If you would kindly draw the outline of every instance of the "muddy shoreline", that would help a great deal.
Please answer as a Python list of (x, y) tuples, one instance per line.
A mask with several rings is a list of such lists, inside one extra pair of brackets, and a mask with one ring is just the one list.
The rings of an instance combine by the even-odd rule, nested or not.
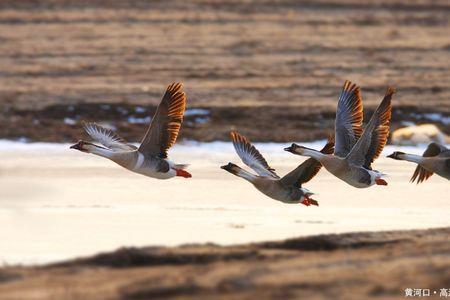
[(438, 118), (428, 119), (410, 115), (439, 114), (447, 119), (450, 115), (450, 78), (449, 74), (450, 48), (448, 37), (450, 7), (446, 1), (355, 1), (230, 1), (226, 0), (164, 1), (61, 0), (17, 1), (7, 0), (0, 3), (0, 131), (0, 139), (26, 139), (32, 141), (70, 142), (82, 137), (81, 121), (105, 122), (117, 128), (119, 133), (132, 142), (138, 142), (145, 131), (143, 120), (153, 113), (167, 85), (174, 81), (183, 81), (188, 98), (188, 109), (207, 109), (209, 116), (187, 116), (180, 138), (202, 141), (227, 140), (229, 129), (239, 129), (255, 141), (308, 141), (326, 137), (331, 129), (338, 95), (343, 82), (348, 79), (360, 84), (367, 114), (371, 112), (381, 99), (387, 86), (395, 86), (393, 128), (403, 126), (402, 122), (435, 123), (448, 134), (450, 125), (439, 122)]
[(450, 266), (448, 256), (450, 252), (450, 228), (423, 230), (350, 233), (313, 236), (280, 241), (222, 247), (212, 244), (165, 247), (123, 248), (116, 251), (40, 267), (5, 267), (0, 270), (0, 289), (3, 299), (30, 299), (39, 294), (39, 299), (197, 299), (303, 299), (322, 299), (326, 298), (341, 299), (403, 299), (406, 287), (427, 289), (439, 295), (440, 289), (447, 288), (450, 283)]
[[(252, 140), (256, 142), (276, 142), (311, 141), (326, 138), (328, 134), (332, 133), (334, 126), (334, 111), (328, 107), (264, 107), (244, 106), (239, 108), (233, 107), (208, 107), (188, 108), (179, 140), (187, 139), (205, 142), (216, 141), (229, 141), (229, 130), (239, 130), (243, 132)], [(28, 141), (63, 142), (73, 142), (81, 138), (87, 137), (82, 128), (84, 122), (97, 122), (111, 127), (116, 130), (122, 137), (131, 142), (139, 142), (149, 123), (157, 107), (127, 104), (89, 103), (76, 105), (54, 105), (41, 110), (11, 110), (0, 117), (0, 138), (7, 139), (24, 139)], [(436, 113), (436, 109), (425, 110), (410, 106), (394, 107), (391, 131), (409, 124), (434, 123), (444, 132), (450, 135), (450, 126), (438, 118), (450, 118), (450, 113)], [(366, 121), (370, 116), (374, 109), (366, 109)]]

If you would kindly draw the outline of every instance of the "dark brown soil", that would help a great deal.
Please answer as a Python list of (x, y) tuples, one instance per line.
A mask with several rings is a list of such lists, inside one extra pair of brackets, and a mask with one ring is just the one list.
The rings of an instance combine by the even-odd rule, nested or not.
[(40, 267), (7, 267), (0, 270), (0, 294), (3, 299), (83, 299), (87, 300), (106, 299), (404, 299), (406, 288), (429, 289), (433, 299), (439, 299), (440, 289), (450, 286), (450, 228), (428, 230), (355, 233), (335, 235), (324, 235), (291, 239), (283, 241), (223, 247), (210, 244), (204, 245), (188, 245), (171, 248), (159, 247), (137, 248), (125, 248), (91, 257)]
[[(150, 115), (159, 101), (165, 87), (171, 81), (183, 81), (188, 95), (188, 108), (207, 108), (211, 115), (207, 118), (188, 117), (180, 137), (203, 141), (226, 140), (230, 129), (239, 129), (256, 141), (286, 141), (324, 138), (332, 128), (334, 112), (339, 90), (346, 78), (361, 84), (366, 106), (371, 110), (380, 101), (387, 86), (392, 85), (399, 89), (394, 98), (394, 127), (402, 126), (401, 121), (430, 122), (427, 118), (418, 119), (409, 113), (435, 112), (450, 117), (450, 42), (448, 38), (450, 7), (448, 1), (403, 0), (361, 1), (354, 0), (334, 1), (244, 1), (222, 0), (171, 1), (55, 0), (24, 1), (0, 0), (0, 138), (52, 141), (73, 141), (81, 137), (81, 121), (96, 120), (114, 125), (125, 138), (131, 141), (139, 141), (147, 124), (131, 124), (128, 119), (138, 105), (147, 108), (138, 116)], [(434, 120), (447, 133), (450, 129), (444, 123)], [(101, 109), (102, 104), (112, 105), (110, 110)], [(118, 113), (118, 107), (126, 108), (127, 113)]]
[[(187, 139), (202, 141), (229, 140), (229, 130), (240, 130), (254, 141), (267, 142), (271, 141), (276, 142), (307, 141), (322, 139), (333, 133), (335, 113), (323, 107), (285, 107), (263, 106), (244, 106), (239, 108), (233, 107), (202, 107), (199, 114), (191, 113), (186, 116), (180, 136), (180, 140)], [(35, 140), (55, 142), (70, 142), (87, 137), (82, 128), (84, 122), (99, 122), (113, 127), (121, 135), (131, 142), (139, 142), (145, 132), (148, 125), (148, 116), (153, 115), (156, 110), (156, 106), (139, 106), (139, 111), (133, 104), (106, 104), (86, 103), (77, 105), (53, 105), (40, 110), (14, 110), (0, 120), (0, 134), (2, 138), (13, 139), (25, 137), (29, 140)], [(434, 110), (422, 110), (418, 111), (417, 107), (406, 106), (401, 108), (394, 108), (391, 126), (391, 131), (401, 127), (406, 121), (417, 124), (426, 123), (433, 123), (450, 135), (450, 127), (442, 122), (427, 119), (426, 114)], [(374, 109), (366, 109), (366, 119), (369, 119)], [(140, 120), (134, 124), (129, 120)]]

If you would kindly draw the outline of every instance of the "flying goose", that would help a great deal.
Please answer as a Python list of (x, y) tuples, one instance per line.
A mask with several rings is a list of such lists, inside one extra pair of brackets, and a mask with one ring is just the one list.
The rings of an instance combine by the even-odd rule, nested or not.
[(346, 80), (340, 95), (337, 108), (335, 124), (335, 146), (334, 155), (322, 153), (316, 150), (294, 144), (284, 150), (298, 155), (302, 155), (311, 157), (317, 160), (331, 173), (340, 179), (353, 186), (359, 188), (365, 188), (375, 184), (380, 185), (387, 185), (387, 182), (382, 178), (384, 174), (372, 169), (371, 165), (375, 159), (379, 156), (386, 143), (389, 133), (389, 126), (391, 115), (391, 99), (395, 90), (389, 86), (383, 99), (363, 131), (362, 125), (363, 117), (363, 109), (361, 96), (359, 87)]
[(443, 145), (439, 144), (432, 142), (434, 143), (429, 144), (427, 148), (424, 152), (422, 156), (418, 155), (408, 154), (401, 152), (397, 151), (386, 157), (392, 158), (398, 160), (404, 160), (416, 163), (418, 164), (410, 181), (413, 182), (417, 179), (417, 184), (422, 182), (426, 180), (435, 173), (449, 180), (450, 180), (450, 150)]
[(177, 164), (167, 159), (167, 153), (169, 149), (175, 142), (181, 126), (186, 104), (186, 96), (182, 89), (182, 83), (172, 83), (167, 89), (158, 107), (150, 125), (139, 147), (139, 148), (127, 143), (119, 136), (111, 130), (100, 126), (94, 123), (89, 123), (84, 126), (85, 131), (95, 140), (104, 146), (102, 146), (81, 140), (70, 148), (104, 157), (109, 159), (130, 171), (154, 178), (161, 179), (168, 179), (177, 176), (188, 178), (192, 176), (184, 169), (188, 166), (184, 164)]
[[(252, 183), (260, 192), (271, 198), (285, 203), (292, 204), (300, 203), (307, 206), (314, 205), (318, 206), (318, 202), (310, 197), (312, 193), (301, 185), (311, 180), (320, 170), (322, 164), (311, 158), (304, 162), (295, 169), (283, 177), (279, 177), (256, 148), (251, 143), (248, 139), (237, 132), (233, 131), (230, 135), (235, 149), (242, 162), (254, 170), (259, 175), (255, 175), (230, 162), (227, 165), (221, 166), (221, 168)], [(322, 150), (322, 153), (333, 153), (334, 142), (330, 139)]]

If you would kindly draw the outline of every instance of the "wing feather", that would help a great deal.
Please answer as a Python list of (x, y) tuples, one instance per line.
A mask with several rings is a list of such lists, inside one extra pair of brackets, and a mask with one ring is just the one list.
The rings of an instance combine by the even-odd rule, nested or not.
[(391, 101), (392, 97), (395, 92), (395, 88), (389, 87), (386, 92), (384, 97), (380, 104), (372, 116), (363, 133), (363, 134), (352, 149), (346, 158), (353, 164), (363, 166), (368, 169), (371, 169), (371, 164), (380, 154), (386, 144), (389, 133), (391, 114), (392, 108)]
[(146, 155), (155, 155), (166, 159), (168, 149), (175, 143), (181, 127), (186, 106), (186, 96), (182, 89), (183, 87), (181, 83), (173, 83), (168, 86), (160, 104), (159, 105), (146, 134), (143, 139), (139, 148), (139, 151)]
[(95, 140), (111, 150), (120, 151), (130, 151), (135, 150), (138, 148), (125, 142), (126, 141), (117, 134), (110, 129), (101, 126), (95, 123), (88, 123), (83, 126), (85, 130), (91, 137), (91, 138)]
[(345, 82), (339, 97), (336, 115), (335, 126), (335, 137), (336, 141), (335, 150), (335, 155), (345, 158), (362, 134), (363, 109), (362, 100), (360, 89), (357, 85), (347, 80)]
[[(427, 170), (418, 164), (409, 182), (414, 182), (417, 178), (417, 184), (418, 184), (426, 180), (431, 176), (433, 175), (433, 172)], [(422, 156), (425, 157), (432, 157), (437, 156), (441, 153), (447, 150), (444, 146), (438, 144), (433, 142), (429, 144), (427, 148), (424, 152)]]
[(280, 177), (276, 174), (274, 169), (270, 167), (265, 159), (255, 147), (251, 143), (245, 136), (241, 135), (237, 131), (232, 131), (230, 134), (235, 149), (238, 155), (244, 163), (255, 171), (258, 175), (278, 179)]

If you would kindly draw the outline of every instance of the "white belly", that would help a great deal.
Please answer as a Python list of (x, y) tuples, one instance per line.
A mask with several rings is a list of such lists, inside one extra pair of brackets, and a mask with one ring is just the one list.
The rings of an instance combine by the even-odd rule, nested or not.
[(149, 177), (159, 179), (168, 179), (176, 176), (176, 171), (172, 169), (165, 173), (155, 171), (157, 170), (150, 169), (140, 168), (142, 169), (134, 170), (133, 171), (133, 172)]
[(358, 179), (358, 171), (362, 171), (357, 169), (359, 169), (359, 168), (354, 170), (354, 173), (347, 173), (343, 176), (339, 178), (356, 188), (366, 188), (371, 186), (375, 184), (376, 182), (375, 180), (379, 178), (383, 177), (384, 174), (381, 173), (374, 170), (364, 170), (369, 173), (370, 177), (370, 183), (362, 182), (361, 183)]
[(342, 179), (341, 177), (341, 179), (349, 184), (354, 187), (359, 188), (365, 188), (369, 187), (374, 184), (373, 183), (369, 185), (365, 183), (360, 182), (351, 178)]
[[(143, 154), (139, 153), (138, 154), (138, 158), (134, 167), (132, 171), (136, 173), (141, 174), (148, 177), (159, 179), (168, 179), (176, 176), (176, 171), (170, 167), (169, 171), (167, 172), (158, 172), (155, 164), (145, 162), (145, 158)], [(166, 161), (170, 164), (168, 165), (171, 166), (174, 164), (170, 161)]]
[(375, 184), (375, 176), (374, 178), (371, 173), (371, 177), (371, 182), (372, 183), (368, 184), (365, 182), (361, 182), (359, 179), (358, 173), (363, 171), (358, 168), (350, 168), (344, 173), (336, 174), (332, 172), (329, 172), (333, 174), (338, 178), (350, 185), (357, 188), (365, 188), (369, 187), (374, 184)]

